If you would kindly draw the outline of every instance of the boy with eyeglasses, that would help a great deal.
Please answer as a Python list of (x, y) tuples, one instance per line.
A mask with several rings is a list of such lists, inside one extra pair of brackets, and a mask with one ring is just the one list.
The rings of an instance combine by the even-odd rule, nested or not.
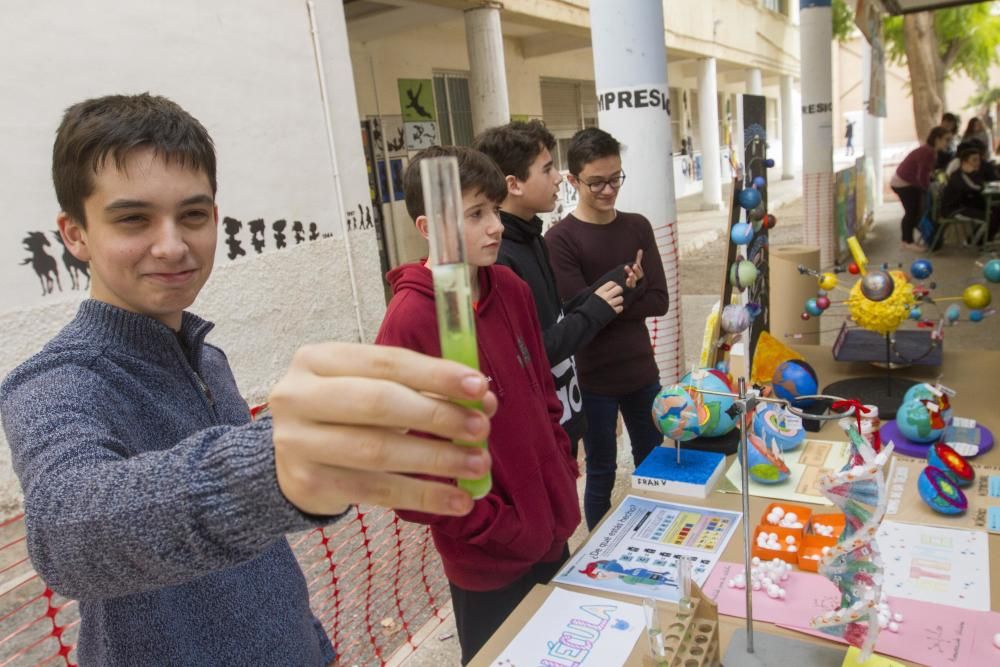
[(652, 403), (660, 389), (659, 374), (645, 322), (646, 318), (665, 315), (670, 304), (667, 286), (652, 227), (643, 215), (616, 211), (615, 202), (625, 179), (618, 140), (598, 128), (588, 128), (573, 135), (568, 151), (569, 181), (580, 193), (577, 208), (545, 234), (561, 298), (568, 299), (586, 289), (593, 279), (621, 262), (630, 263), (635, 289), (625, 289), (623, 312), (577, 353), (584, 412), (588, 425), (584, 437), (587, 474), (584, 507), (588, 528), (594, 528), (609, 508), (616, 471), (616, 428), (618, 411), (622, 413), (631, 443), (633, 460), (636, 467), (663, 440), (651, 418)]
[(543, 237), (540, 214), (554, 209), (562, 176), (555, 167), (551, 153), (557, 141), (540, 120), (526, 122), (517, 121), (489, 129), (477, 137), (474, 147), (497, 163), (505, 177), (507, 192), (499, 210), (504, 234), (498, 262), (512, 269), (531, 289), (542, 330), (546, 354), (553, 373), (557, 394), (563, 406), (561, 425), (570, 438), (574, 458), (586, 427), (582, 409), (582, 398), (573, 355), (621, 312), (624, 304), (623, 290), (635, 286), (630, 265), (616, 265), (564, 302), (561, 298)]

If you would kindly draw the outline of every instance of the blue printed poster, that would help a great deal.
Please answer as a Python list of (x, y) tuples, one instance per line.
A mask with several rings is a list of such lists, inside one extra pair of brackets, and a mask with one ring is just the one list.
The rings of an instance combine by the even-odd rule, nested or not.
[(553, 582), (675, 602), (679, 599), (677, 564), (681, 558), (691, 561), (692, 579), (700, 586), (704, 584), (740, 521), (741, 513), (709, 508), (677, 504), (629, 495), (618, 506), (592, 534), (586, 543), (572, 556)]
[(628, 658), (645, 626), (644, 612), (641, 606), (555, 588), (549, 596), (512, 641), (492, 663), (492, 667), (518, 667), (542, 665), (584, 667), (621, 667)]

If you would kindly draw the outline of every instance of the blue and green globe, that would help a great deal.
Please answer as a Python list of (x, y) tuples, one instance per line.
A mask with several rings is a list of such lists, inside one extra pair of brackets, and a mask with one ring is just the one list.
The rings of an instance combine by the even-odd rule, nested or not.
[(904, 437), (915, 443), (929, 443), (938, 441), (944, 433), (944, 427), (936, 428), (930, 411), (920, 399), (912, 399), (901, 404), (896, 415), (897, 428)]
[(921, 383), (912, 386), (906, 392), (903, 397), (902, 403), (907, 403), (916, 400), (926, 400), (941, 403), (943, 398), (943, 402), (947, 407), (941, 411), (941, 415), (946, 424), (950, 423), (953, 411), (946, 396), (940, 396), (933, 391), (931, 385), (927, 383)]
[[(733, 404), (735, 399), (729, 396), (720, 396), (705, 393), (701, 394), (703, 404), (708, 411), (708, 420), (702, 427), (701, 437), (717, 437), (727, 434), (735, 428), (736, 422), (727, 412)], [(695, 389), (702, 389), (715, 392), (726, 393), (735, 393), (725, 374), (716, 369), (703, 369), (686, 374), (678, 383), (693, 394)]]
[(685, 388), (679, 385), (670, 385), (663, 388), (654, 400), (652, 412), (653, 418), (660, 432), (666, 437), (676, 441), (682, 442), (694, 439), (702, 434), (702, 426), (708, 419), (708, 413)]
[(814, 395), (818, 393), (818, 378), (816, 373), (810, 365), (802, 360), (792, 359), (779, 364), (772, 377), (772, 384), (774, 392), (778, 397), (787, 401), (798, 407), (807, 407), (812, 404), (813, 400), (799, 400), (798, 396)]

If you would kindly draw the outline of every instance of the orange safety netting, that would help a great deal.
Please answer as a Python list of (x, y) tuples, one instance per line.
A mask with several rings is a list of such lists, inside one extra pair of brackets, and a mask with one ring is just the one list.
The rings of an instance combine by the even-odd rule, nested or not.
[[(313, 611), (322, 623), (337, 650), (340, 665), (384, 665), (395, 654), (414, 650), (427, 634), (415, 638), (417, 631), (426, 626), (432, 628), (446, 617), (450, 593), (428, 528), (400, 521), (391, 511), (375, 508), (357, 508), (334, 525), (289, 537), (308, 583)], [(79, 623), (77, 603), (52, 592), (34, 571), (27, 556), (23, 514), (0, 523), (0, 667), (38, 665), (76, 665), (75, 647)]]

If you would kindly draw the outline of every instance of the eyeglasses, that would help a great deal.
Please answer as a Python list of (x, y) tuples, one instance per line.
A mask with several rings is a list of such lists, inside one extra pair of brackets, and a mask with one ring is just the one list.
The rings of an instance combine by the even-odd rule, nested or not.
[(581, 185), (586, 185), (592, 194), (598, 194), (604, 191), (605, 187), (609, 186), (616, 191), (620, 189), (625, 181), (626, 175), (623, 170), (609, 180), (598, 180), (587, 183), (583, 181), (577, 176), (574, 175), (577, 181)]

